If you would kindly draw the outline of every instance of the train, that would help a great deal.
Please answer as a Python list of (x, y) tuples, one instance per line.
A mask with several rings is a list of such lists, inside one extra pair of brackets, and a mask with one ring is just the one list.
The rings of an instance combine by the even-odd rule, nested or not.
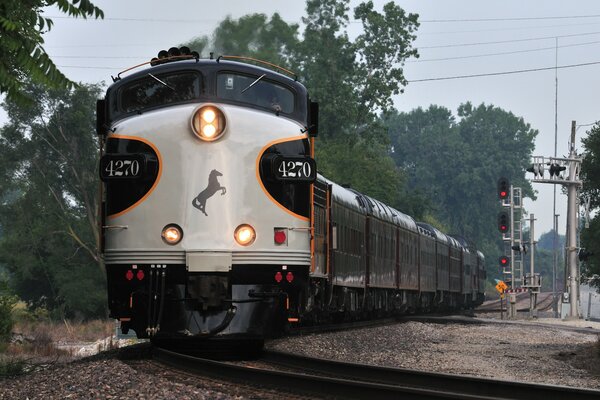
[(261, 344), (268, 338), (298, 327), (413, 313), (469, 309), (483, 303), (486, 259), (473, 243), (461, 237), (448, 235), (352, 188), (339, 185), (318, 173), (314, 153), (319, 124), (319, 107), (293, 73), (279, 66), (244, 57), (224, 56), (203, 59), (186, 47), (164, 50), (135, 71), (127, 70), (117, 75), (97, 104), (97, 133), (101, 142), (100, 175), (100, 244), (106, 268), (109, 316), (118, 320), (123, 334), (133, 330), (137, 337), (163, 341), (194, 340)]

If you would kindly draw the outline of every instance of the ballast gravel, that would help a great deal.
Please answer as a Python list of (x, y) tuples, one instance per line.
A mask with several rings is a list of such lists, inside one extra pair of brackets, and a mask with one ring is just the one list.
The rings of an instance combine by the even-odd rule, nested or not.
[[(564, 330), (552, 325), (487, 323), (474, 324), (408, 321), (391, 325), (278, 339), (267, 343), (267, 348), (317, 357), (377, 365), (486, 377), (506, 380), (583, 387), (600, 389), (600, 362), (597, 331), (584, 333)], [(290, 398), (289, 394), (241, 387), (231, 383), (163, 370), (159, 364), (143, 359), (121, 360), (117, 352), (113, 351), (63, 364), (57, 364), (17, 377), (0, 379), (0, 399), (246, 399), (265, 399)]]

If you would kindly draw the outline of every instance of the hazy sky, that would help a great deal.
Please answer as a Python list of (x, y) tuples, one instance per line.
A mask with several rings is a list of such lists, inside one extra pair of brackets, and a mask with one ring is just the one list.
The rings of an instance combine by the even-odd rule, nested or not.
[[(592, 0), (504, 0), (500, 1), (462, 0), (404, 0), (395, 2), (408, 12), (419, 13), (421, 24), (415, 44), (420, 53), (420, 59), (407, 61), (405, 75), (409, 81), (425, 79), (546, 68), (553, 69), (535, 72), (409, 83), (404, 94), (395, 97), (395, 105), (402, 112), (436, 103), (455, 112), (459, 104), (466, 102), (492, 104), (514, 113), (540, 131), (534, 155), (552, 156), (554, 152), (555, 65), (556, 59), (555, 46), (558, 39), (558, 66), (599, 62), (593, 65), (558, 69), (558, 156), (567, 155), (571, 121), (576, 120), (581, 126), (600, 120), (597, 96), (600, 92), (600, 2)], [(254, 0), (191, 1), (173, 0), (168, 2), (143, 0), (118, 1), (93, 0), (105, 13), (105, 20), (78, 20), (66, 17), (57, 11), (48, 10), (47, 15), (54, 18), (55, 26), (45, 37), (46, 49), (55, 62), (71, 80), (87, 82), (110, 82), (110, 76), (130, 66), (147, 61), (160, 50), (183, 43), (196, 36), (210, 34), (218, 23), (229, 14), (235, 18), (250, 13), (280, 14), (285, 21), (301, 23), (305, 2)], [(525, 207), (536, 216), (536, 236), (552, 228), (552, 184), (533, 184), (539, 195), (536, 202), (526, 201)], [(558, 189), (557, 206), (560, 233), (565, 231), (566, 198)], [(350, 35), (357, 35), (361, 24), (350, 23)], [(577, 130), (578, 140), (586, 135), (587, 125)], [(375, 1), (376, 6), (380, 11), (385, 1)], [(0, 124), (7, 119), (2, 112)]]

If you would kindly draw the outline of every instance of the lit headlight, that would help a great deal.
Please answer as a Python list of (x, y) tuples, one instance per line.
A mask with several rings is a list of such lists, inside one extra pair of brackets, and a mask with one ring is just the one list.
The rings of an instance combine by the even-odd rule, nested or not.
[(192, 127), (195, 134), (201, 139), (205, 141), (214, 141), (221, 137), (225, 130), (226, 122), (224, 115), (218, 108), (211, 106), (205, 106), (195, 111), (192, 120)]
[(242, 224), (236, 228), (234, 233), (234, 237), (237, 243), (243, 246), (247, 246), (253, 243), (256, 237), (255, 231), (253, 227), (247, 224)]
[(183, 231), (178, 225), (174, 224), (169, 224), (163, 228), (161, 235), (162, 239), (166, 243), (170, 245), (174, 245), (180, 242), (183, 236)]

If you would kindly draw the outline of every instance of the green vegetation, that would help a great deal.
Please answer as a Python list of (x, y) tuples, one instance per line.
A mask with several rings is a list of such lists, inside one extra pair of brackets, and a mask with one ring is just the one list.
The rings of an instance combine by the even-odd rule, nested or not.
[(103, 18), (103, 12), (88, 0), (3, 0), (0, 4), (0, 38), (0, 93), (5, 93), (8, 99), (22, 105), (30, 103), (33, 99), (24, 92), (23, 82), (29, 79), (33, 82), (57, 88), (71, 88), (75, 85), (60, 72), (43, 48), (44, 41), (42, 35), (53, 27), (52, 19), (42, 16), (43, 7), (55, 6), (62, 12), (74, 17), (88, 17)]
[(3, 235), (0, 241), (0, 262), (10, 274), (11, 285), (20, 298), (33, 305), (44, 305), (57, 317), (91, 317), (105, 315), (105, 294), (103, 266), (98, 252), (97, 211), (97, 174), (98, 144), (94, 134), (95, 120), (95, 101), (100, 92), (99, 86), (81, 86), (73, 90), (45, 90), (36, 86), (28, 86), (26, 95), (35, 100), (29, 107), (23, 107), (7, 101), (4, 106), (8, 113), (10, 122), (0, 130), (0, 198), (6, 199), (0, 210), (0, 224), (3, 228)]
[(488, 258), (488, 277), (493, 278), (500, 277), (496, 261), (504, 249), (496, 227), (496, 218), (500, 208), (495, 184), (500, 176), (508, 178), (513, 185), (522, 187), (524, 196), (533, 197), (533, 191), (523, 172), (529, 162), (534, 145), (534, 140), (538, 132), (523, 120), (510, 112), (491, 105), (482, 104), (476, 107), (468, 102), (459, 107), (456, 118), (447, 108), (432, 105), (426, 110), (419, 108), (407, 113), (391, 112), (385, 116), (393, 148), (393, 157), (396, 163), (408, 176), (408, 189), (421, 192), (430, 202), (428, 209), (422, 210), (427, 214), (432, 214), (453, 232), (458, 233), (473, 240)]
[[(600, 209), (600, 123), (596, 123), (588, 132), (588, 136), (582, 139), (582, 142), (584, 147), (583, 160), (581, 168), (581, 177), (583, 181), (583, 189), (582, 194), (590, 198), (590, 212)], [(583, 279), (590, 279), (590, 284), (600, 290), (600, 216), (597, 212), (589, 224), (589, 228), (582, 229), (581, 234), (581, 246), (589, 252), (593, 253), (583, 264), (581, 271)]]

